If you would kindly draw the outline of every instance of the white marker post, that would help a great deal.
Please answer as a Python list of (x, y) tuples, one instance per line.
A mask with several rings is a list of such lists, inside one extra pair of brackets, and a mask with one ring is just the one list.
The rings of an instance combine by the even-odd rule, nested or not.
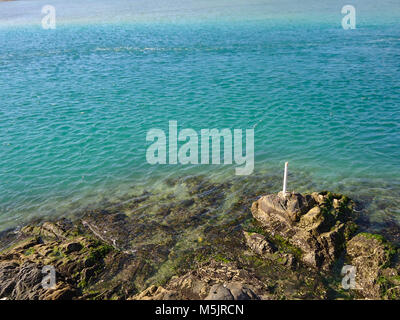
[(283, 184), (283, 188), (282, 192), (283, 196), (286, 196), (287, 190), (287, 180), (288, 166), (288, 162), (285, 162), (284, 175)]

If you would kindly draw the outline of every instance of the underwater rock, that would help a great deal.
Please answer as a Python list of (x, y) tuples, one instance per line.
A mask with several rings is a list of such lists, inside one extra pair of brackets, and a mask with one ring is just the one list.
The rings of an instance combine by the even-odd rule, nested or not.
[[(138, 299), (142, 300), (211, 299), (312, 299), (361, 298), (400, 299), (400, 267), (397, 249), (377, 235), (361, 234), (353, 237), (356, 229), (353, 201), (342, 195), (324, 192), (307, 195), (289, 194), (286, 198), (273, 194), (261, 197), (255, 203), (256, 195), (249, 198), (243, 195), (234, 210), (230, 207), (217, 216), (213, 211), (221, 207), (209, 207), (210, 203), (216, 204), (214, 197), (220, 198), (223, 187), (202, 183), (203, 193), (191, 195), (189, 201), (164, 199), (158, 205), (148, 207), (152, 214), (138, 209), (147, 208), (147, 203), (128, 214), (117, 209), (103, 210), (91, 210), (73, 222), (64, 218), (54, 222), (40, 222), (0, 234), (0, 300), (25, 299)], [(338, 268), (345, 257), (357, 270), (357, 289), (345, 291), (340, 285)], [(46, 265), (55, 267), (57, 280), (55, 289), (44, 289), (41, 284), (44, 276), (41, 269)], [(252, 201), (251, 215), (249, 208)]]
[(352, 221), (353, 203), (345, 196), (333, 194), (329, 193), (314, 193), (310, 195), (304, 195), (293, 193), (284, 197), (280, 194), (272, 194), (264, 196), (254, 202), (251, 209), (253, 217), (260, 223), (262, 227), (272, 238), (276, 237), (280, 237), (287, 241), (292, 245), (301, 250), (301, 260), (308, 265), (328, 271), (343, 249), (346, 238), (346, 234), (352, 225)]

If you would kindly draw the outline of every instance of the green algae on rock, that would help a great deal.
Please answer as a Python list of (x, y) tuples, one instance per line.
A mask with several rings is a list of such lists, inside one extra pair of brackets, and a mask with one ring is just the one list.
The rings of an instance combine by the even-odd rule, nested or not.
[[(112, 257), (113, 263), (117, 263), (122, 254), (107, 244), (98, 240), (90, 234), (80, 231), (78, 226), (74, 226), (65, 220), (61, 220), (55, 223), (47, 222), (40, 226), (28, 226), (21, 229), (16, 240), (16, 244), (0, 252), (0, 297), (5, 297), (9, 299), (40, 299), (51, 300), (56, 299), (91, 298), (95, 293), (100, 295), (100, 292), (95, 292), (90, 288), (95, 287), (95, 283), (104, 277), (104, 270), (109, 268), (105, 259)], [(55, 266), (57, 288), (47, 290), (42, 287), (41, 282), (43, 276), (41, 272), (43, 266)]]
[(345, 234), (349, 232), (353, 226), (352, 221), (353, 203), (346, 197), (329, 193), (314, 193), (310, 195), (304, 195), (292, 193), (284, 197), (279, 194), (271, 194), (262, 197), (254, 203), (251, 210), (254, 217), (261, 225), (264, 230), (273, 237), (283, 238), (301, 251), (301, 260), (305, 263), (314, 267), (329, 270), (332, 265), (342, 252), (345, 244), (346, 238)]
[(361, 296), (370, 299), (400, 299), (400, 267), (398, 251), (393, 245), (385, 240), (381, 235), (366, 233), (360, 233), (350, 240), (347, 245), (347, 254), (351, 263), (356, 269), (356, 290)]
[[(242, 201), (233, 203), (222, 219), (217, 219), (202, 207), (217, 209), (221, 202), (221, 185), (214, 185), (201, 179), (189, 179), (184, 182), (189, 186), (191, 202), (169, 197), (155, 210), (125, 214), (127, 208), (145, 208), (150, 195), (146, 194), (142, 201), (125, 202), (130, 204), (107, 210), (93, 210), (72, 222), (64, 218), (54, 222), (35, 223), (2, 235), (0, 258), (0, 298), (11, 299), (269, 299), (349, 299), (354, 298), (397, 299), (399, 279), (397, 249), (380, 236), (364, 233), (354, 234), (357, 230), (353, 201), (344, 196), (328, 192), (314, 193), (308, 195), (292, 194), (285, 198), (272, 194), (251, 200), (254, 194), (245, 196)], [(346, 291), (341, 287), (340, 269), (347, 256), (347, 262), (357, 267), (357, 279), (360, 288)], [(41, 287), (41, 268), (45, 265), (54, 265), (57, 272), (57, 285), (55, 289), (46, 290)], [(255, 201), (251, 209), (251, 218), (249, 201)]]

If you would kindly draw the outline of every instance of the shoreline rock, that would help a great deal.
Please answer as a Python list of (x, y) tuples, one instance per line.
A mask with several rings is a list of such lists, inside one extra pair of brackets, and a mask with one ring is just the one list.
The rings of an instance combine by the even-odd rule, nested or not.
[(371, 299), (377, 299), (381, 298), (390, 299), (400, 299), (400, 264), (398, 260), (398, 250), (381, 236), (367, 233), (360, 233), (350, 240), (347, 245), (347, 254), (351, 265), (355, 267), (356, 273), (356, 289), (362, 294), (364, 298)]
[[(119, 212), (95, 212), (73, 222), (66, 219), (29, 225), (17, 231), (10, 232), (2, 236), (0, 256), (0, 299), (201, 299), (225, 299), (230, 300), (257, 299), (400, 299), (400, 267), (398, 249), (380, 236), (366, 233), (356, 233), (354, 202), (345, 196), (328, 192), (305, 195), (293, 193), (284, 197), (280, 194), (265, 195), (256, 200), (251, 207), (252, 217), (235, 220), (220, 226), (207, 226), (206, 239), (199, 239), (195, 248), (175, 252), (171, 245), (178, 243), (170, 234), (174, 230), (172, 226), (155, 225), (153, 232), (160, 232), (163, 241), (161, 246), (146, 241), (145, 232), (150, 232), (152, 228), (137, 223), (136, 217), (131, 218)], [(343, 276), (339, 273), (344, 264), (355, 266), (357, 287), (346, 291), (342, 287)], [(52, 265), (56, 268), (57, 286), (52, 289), (43, 289), (41, 283), (43, 278), (42, 269), (46, 265)], [(166, 273), (165, 280), (160, 281), (156, 275)], [(139, 247), (134, 240), (139, 237), (144, 242)]]
[(300, 194), (292, 193), (285, 197), (280, 194), (272, 194), (261, 197), (260, 199), (253, 203), (251, 210), (254, 218), (260, 223), (262, 228), (273, 238), (278, 236), (283, 238), (291, 244), (301, 250), (301, 260), (308, 265), (325, 270), (329, 270), (342, 251), (345, 243), (346, 234), (353, 227), (352, 215), (354, 204), (347, 198), (343, 196), (330, 193), (316, 193), (304, 196)]

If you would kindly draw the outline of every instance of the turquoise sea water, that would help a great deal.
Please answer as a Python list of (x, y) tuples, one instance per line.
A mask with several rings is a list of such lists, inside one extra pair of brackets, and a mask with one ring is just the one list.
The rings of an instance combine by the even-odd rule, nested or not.
[[(164, 190), (166, 177), (205, 174), (212, 180), (221, 181), (234, 177), (234, 166), (185, 166), (179, 165), (151, 166), (146, 161), (146, 132), (153, 127), (168, 131), (168, 120), (177, 120), (179, 128), (192, 128), (199, 132), (203, 128), (255, 129), (255, 172), (244, 181), (271, 174), (280, 176), (284, 161), (290, 161), (289, 189), (304, 191), (327, 189), (346, 193), (361, 200), (367, 199), (372, 220), (379, 221), (386, 216), (400, 219), (400, 3), (396, 1), (352, 1), (357, 10), (357, 30), (342, 30), (341, 21), (342, 1), (306, 1), (299, 4), (294, 1), (152, 1), (31, 1), (0, 2), (0, 230), (22, 223), (35, 216), (67, 214), (101, 202), (104, 197), (116, 197), (146, 189)], [(41, 7), (46, 4), (54, 4), (57, 14), (57, 27), (54, 31), (41, 29)]]

